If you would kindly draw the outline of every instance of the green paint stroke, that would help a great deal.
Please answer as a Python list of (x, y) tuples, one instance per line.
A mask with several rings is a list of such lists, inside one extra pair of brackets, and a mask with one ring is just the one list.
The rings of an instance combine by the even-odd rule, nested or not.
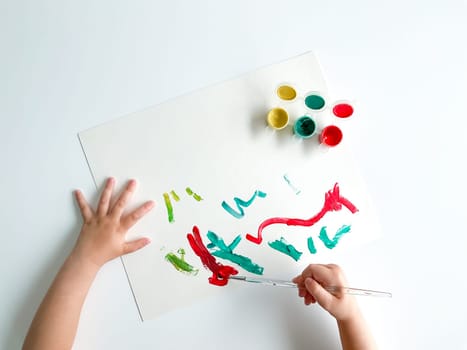
[(189, 187), (186, 188), (186, 193), (191, 196), (193, 196), (194, 199), (199, 202), (200, 201), (204, 199), (198, 194), (192, 191), (193, 190)]
[(312, 238), (313, 237), (309, 237), (307, 240), (308, 249), (311, 254), (315, 254), (317, 251), (315, 247), (314, 242)]
[(319, 237), (320, 239), (328, 249), (333, 249), (337, 244), (343, 235), (351, 231), (351, 226), (349, 225), (343, 225), (342, 227), (338, 229), (333, 239), (332, 240), (328, 237), (327, 233), (326, 226), (323, 226), (320, 231)]
[(231, 244), (227, 245), (225, 244), (224, 240), (212, 231), (208, 231), (207, 236), (211, 243), (207, 245), (208, 248), (213, 249), (217, 248), (217, 250), (212, 250), (211, 253), (214, 256), (224, 259), (228, 260), (238, 265), (247, 271), (259, 275), (263, 275), (264, 268), (253, 262), (250, 258), (237, 254), (233, 253), (233, 251), (237, 246), (241, 240), (241, 236), (239, 235), (233, 240)]
[(177, 194), (173, 189), (170, 193), (171, 194), (173, 199), (177, 202), (180, 200), (179, 196)]
[(198, 274), (199, 270), (194, 268), (194, 267), (185, 261), (185, 252), (183, 248), (179, 248), (177, 252), (181, 256), (179, 257), (171, 252), (167, 254), (166, 253), (165, 259), (172, 264), (175, 269), (179, 271), (193, 276)]
[(303, 252), (299, 252), (294, 246), (290, 244), (282, 237), (280, 239), (273, 242), (268, 242), (268, 245), (272, 248), (289, 256), (295, 260), (295, 262), (299, 260)]
[(168, 216), (168, 220), (170, 223), (174, 222), (173, 208), (172, 205), (169, 195), (166, 193), (164, 193), (163, 196), (167, 211)]

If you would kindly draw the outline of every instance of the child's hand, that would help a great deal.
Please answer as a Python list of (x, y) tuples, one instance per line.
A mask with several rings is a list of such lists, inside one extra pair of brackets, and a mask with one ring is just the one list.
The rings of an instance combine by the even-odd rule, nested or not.
[(85, 199), (81, 191), (75, 190), (75, 196), (77, 201), (84, 221), (78, 240), (73, 250), (72, 255), (76, 256), (85, 261), (93, 264), (98, 268), (108, 261), (125, 254), (131, 253), (145, 246), (150, 242), (150, 238), (143, 238), (128, 242), (125, 241), (125, 234), (136, 222), (154, 207), (154, 201), (148, 201), (135, 210), (125, 215), (122, 214), (136, 187), (136, 180), (130, 180), (125, 189), (112, 206), (110, 203), (115, 182), (114, 178), (109, 178), (101, 195), (96, 213), (94, 212)]
[(332, 264), (328, 265), (311, 264), (300, 275), (291, 280), (298, 285), (299, 293), (299, 297), (303, 297), (306, 305), (317, 302), (340, 322), (348, 319), (358, 313), (358, 308), (353, 296), (342, 293), (332, 294), (323, 288), (323, 286), (333, 286), (344, 287), (348, 285), (340, 267)]

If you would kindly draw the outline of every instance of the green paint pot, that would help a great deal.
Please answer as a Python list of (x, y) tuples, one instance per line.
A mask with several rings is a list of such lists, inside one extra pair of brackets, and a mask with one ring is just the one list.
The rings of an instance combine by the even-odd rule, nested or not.
[(316, 123), (311, 117), (307, 116), (303, 116), (296, 120), (296, 121), (294, 125), (294, 133), (301, 138), (302, 138), (306, 139), (311, 137), (315, 134), (316, 130)]
[(321, 111), (325, 108), (326, 104), (325, 100), (320, 93), (316, 92), (309, 92), (306, 96), (304, 101), (307, 108), (308, 108), (313, 111)]

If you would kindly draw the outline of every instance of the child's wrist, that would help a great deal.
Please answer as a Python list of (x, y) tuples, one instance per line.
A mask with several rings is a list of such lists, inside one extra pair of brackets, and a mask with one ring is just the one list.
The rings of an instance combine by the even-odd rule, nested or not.
[(336, 321), (341, 325), (350, 324), (355, 322), (359, 322), (362, 318), (363, 317), (358, 307), (354, 306), (350, 312), (346, 313), (343, 315), (339, 315), (339, 317), (336, 317)]
[(88, 256), (84, 254), (77, 249), (75, 248), (70, 254), (68, 258), (68, 259), (71, 263), (79, 265), (79, 266), (87, 271), (97, 273), (97, 271), (99, 271), (103, 264), (100, 264), (95, 262)]

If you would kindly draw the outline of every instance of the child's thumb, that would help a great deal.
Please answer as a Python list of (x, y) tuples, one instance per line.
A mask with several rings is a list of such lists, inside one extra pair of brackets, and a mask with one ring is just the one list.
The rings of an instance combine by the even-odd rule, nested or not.
[(332, 303), (332, 300), (333, 296), (320, 285), (317, 281), (312, 278), (309, 277), (305, 279), (305, 286), (308, 291), (316, 300), (323, 308), (329, 311), (329, 309)]
[(142, 248), (151, 242), (151, 240), (149, 238), (145, 237), (133, 241), (127, 242), (124, 245), (123, 254), (127, 254), (132, 253)]

